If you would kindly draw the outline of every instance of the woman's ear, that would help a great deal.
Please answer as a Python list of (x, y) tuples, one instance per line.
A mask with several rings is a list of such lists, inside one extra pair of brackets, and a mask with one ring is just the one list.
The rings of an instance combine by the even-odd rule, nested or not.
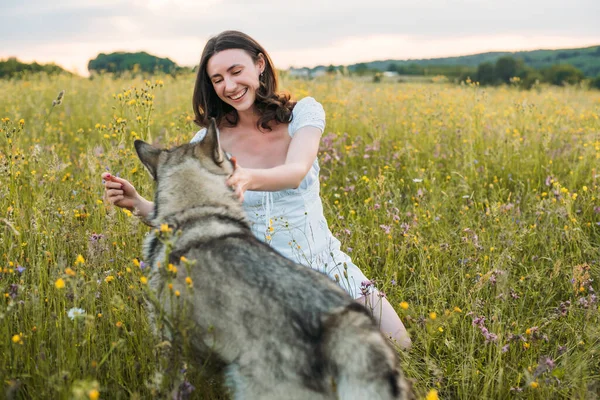
[(266, 67), (266, 60), (264, 55), (262, 54), (264, 53), (259, 53), (258, 55), (258, 59), (256, 63), (256, 64), (259, 68), (259, 70), (261, 74), (265, 71)]

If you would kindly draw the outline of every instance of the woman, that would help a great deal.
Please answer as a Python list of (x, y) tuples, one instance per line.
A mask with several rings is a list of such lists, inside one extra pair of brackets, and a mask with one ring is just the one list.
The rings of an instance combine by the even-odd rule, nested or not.
[[(278, 93), (276, 71), (266, 51), (249, 36), (237, 31), (225, 31), (208, 41), (203, 51), (197, 74), (193, 99), (195, 122), (201, 126), (207, 126), (210, 118), (215, 118), (219, 127), (221, 147), (236, 159), (237, 167), (228, 182), (243, 203), (255, 235), (292, 260), (324, 272), (334, 279), (354, 298), (371, 308), (382, 332), (404, 348), (408, 348), (411, 342), (403, 325), (390, 303), (374, 289), (361, 271), (340, 248), (340, 242), (331, 234), (324, 216), (319, 191), (319, 166), (317, 160), (320, 139), (325, 126), (325, 114), (321, 105), (309, 96), (296, 103), (290, 101), (289, 95)], [(128, 181), (104, 173), (106, 200), (112, 204), (129, 209), (141, 217), (145, 217), (153, 210), (153, 203), (141, 197)], [(207, 129), (202, 129), (193, 137), (192, 142), (202, 140)]]

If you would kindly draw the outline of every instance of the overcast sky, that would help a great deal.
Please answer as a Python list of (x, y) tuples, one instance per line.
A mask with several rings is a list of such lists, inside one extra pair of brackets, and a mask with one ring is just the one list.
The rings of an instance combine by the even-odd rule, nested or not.
[(0, 60), (13, 55), (23, 61), (53, 62), (86, 76), (88, 61), (101, 52), (126, 51), (146, 51), (157, 56), (168, 57), (180, 65), (193, 65), (197, 63), (206, 40), (219, 32), (230, 29), (240, 30), (254, 37), (266, 48), (278, 68), (354, 63), (382, 59), (411, 59), (472, 54), (486, 51), (581, 47), (600, 44), (600, 0), (366, 0), (362, 1), (348, 0), (264, 0), (255, 2), (240, 0), (0, 0)]

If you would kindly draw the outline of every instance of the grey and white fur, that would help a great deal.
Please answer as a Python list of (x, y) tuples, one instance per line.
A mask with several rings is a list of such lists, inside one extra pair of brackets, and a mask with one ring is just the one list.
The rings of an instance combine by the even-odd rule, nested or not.
[[(151, 287), (158, 295), (165, 285), (164, 274), (156, 273), (166, 259), (178, 267), (178, 274), (172, 281), (175, 290), (185, 291), (187, 271), (180, 261), (182, 255), (192, 264), (189, 275), (193, 282), (193, 290), (181, 298), (186, 304), (196, 340), (192, 341), (192, 355), (200, 361), (209, 348), (225, 366), (226, 381), (234, 399), (291, 400), (412, 399), (413, 395), (410, 385), (401, 372), (396, 352), (380, 332), (368, 311), (325, 275), (287, 259), (253, 235), (241, 204), (225, 182), (235, 168), (220, 147), (217, 128), (213, 119), (202, 142), (161, 150), (139, 140), (134, 143), (139, 157), (156, 182), (155, 207), (148, 219), (151, 225), (157, 227), (167, 223), (176, 239), (170, 253), (155, 231), (148, 235), (144, 248), (145, 260), (152, 269)], [(161, 305), (168, 309), (169, 302)]]

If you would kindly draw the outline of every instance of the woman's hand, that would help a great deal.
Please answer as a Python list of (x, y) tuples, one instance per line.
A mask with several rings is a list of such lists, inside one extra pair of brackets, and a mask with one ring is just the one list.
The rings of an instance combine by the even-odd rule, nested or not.
[(109, 203), (121, 208), (125, 208), (132, 211), (140, 205), (141, 201), (141, 197), (133, 186), (127, 180), (116, 177), (106, 172), (102, 174), (102, 178), (105, 182), (105, 190), (104, 199)]
[(234, 190), (235, 196), (240, 200), (238, 201), (243, 202), (245, 192), (248, 188), (251, 182), (252, 178), (248, 170), (247, 170), (238, 165), (234, 156), (231, 160), (234, 166), (234, 171), (227, 181), (226, 184)]

